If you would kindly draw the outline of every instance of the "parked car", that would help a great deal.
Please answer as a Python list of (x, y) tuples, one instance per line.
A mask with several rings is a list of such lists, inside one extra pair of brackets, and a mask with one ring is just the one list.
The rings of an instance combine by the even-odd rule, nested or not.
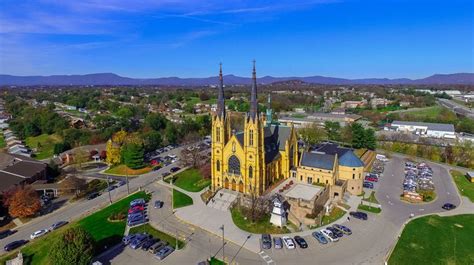
[(363, 183), (363, 187), (366, 188), (373, 189), (374, 187), (374, 186), (372, 182), (364, 181)]
[(131, 240), (130, 247), (133, 249), (137, 249), (141, 247), (145, 242), (146, 240), (150, 238), (150, 236), (146, 234), (137, 234), (134, 240), (132, 242)]
[(13, 234), (15, 232), (9, 229), (7, 230), (1, 231), (0, 234), (0, 239), (2, 239), (7, 237)]
[(152, 237), (148, 239), (143, 243), (143, 245), (141, 247), (142, 250), (147, 251), (148, 251), (150, 247), (158, 241), (158, 239)]
[(69, 223), (67, 222), (69, 221), (60, 221), (56, 223), (55, 223), (51, 226), (49, 230), (55, 230)]
[(284, 243), (287, 249), (295, 249), (295, 244), (292, 238), (285, 236), (283, 237), (282, 238)]
[(11, 242), (4, 246), (4, 250), (6, 251), (10, 251), (15, 249), (26, 244), (27, 242), (28, 244), (28, 240), (19, 240)]
[(115, 185), (118, 187), (122, 186), (126, 184), (126, 181), (122, 181), (124, 180), (120, 181)]
[(178, 171), (182, 168), (178, 167), (174, 167), (170, 169), (170, 172), (173, 173)]
[(167, 246), (168, 243), (164, 241), (158, 240), (157, 242), (150, 247), (148, 251), (153, 254), (156, 254), (158, 251), (166, 246)]
[(369, 177), (365, 177), (366, 182), (367, 181), (374, 182), (378, 182), (378, 178), (371, 176), (367, 176)]
[(283, 247), (283, 243), (281, 238), (279, 237), (274, 237), (273, 240), (274, 244), (274, 248), (277, 249), (281, 249)]
[(270, 249), (272, 247), (272, 243), (271, 236), (268, 234), (262, 234), (261, 239), (262, 248), (265, 249)]
[(295, 236), (294, 239), (296, 243), (297, 243), (299, 247), (304, 249), (308, 247), (308, 245), (304, 238), (303, 238), (299, 236)]
[(30, 235), (30, 239), (35, 239), (48, 233), (50, 231), (46, 229), (42, 229), (37, 231), (36, 231)]
[(319, 243), (323, 244), (327, 244), (328, 242), (328, 240), (326, 238), (321, 232), (317, 231), (315, 232), (313, 232), (312, 235)]
[(142, 207), (145, 203), (145, 200), (142, 198), (138, 198), (140, 199), (136, 199), (130, 202), (130, 207), (133, 207), (137, 205), (142, 205)]
[(340, 231), (336, 229), (333, 227), (327, 227), (326, 229), (332, 232), (333, 234), (334, 235), (339, 238), (343, 237), (344, 234)]
[(134, 213), (128, 214), (128, 220), (133, 220), (143, 218), (144, 216), (143, 212), (138, 212)]
[(456, 205), (450, 203), (446, 203), (441, 207), (446, 210), (451, 210), (456, 208)]
[(122, 242), (123, 243), (126, 245), (128, 245), (130, 243), (136, 238), (137, 234), (130, 234), (128, 235), (123, 237)]
[(134, 207), (133, 207), (128, 210), (128, 213), (131, 214), (142, 212), (143, 212), (145, 208), (143, 206), (139, 205), (138, 205)]
[(367, 220), (368, 219), (368, 215), (366, 213), (360, 212), (350, 212), (350, 215), (355, 218), (363, 220)]
[(164, 259), (174, 251), (174, 248), (173, 248), (169, 246), (165, 246), (165, 247), (159, 250), (156, 254), (156, 258), (160, 259), (158, 260), (162, 260)]
[(154, 208), (156, 209), (160, 209), (162, 208), (164, 203), (162, 202), (164, 201), (158, 200), (154, 202)]
[(145, 218), (140, 218), (138, 219), (128, 220), (127, 225), (130, 227), (145, 223), (146, 219), (145, 221)]
[(338, 237), (334, 235), (331, 231), (326, 229), (324, 229), (320, 230), (321, 233), (332, 242), (336, 242), (340, 239)]
[(163, 173), (162, 174), (163, 179), (164, 178), (170, 175), (170, 173), (169, 172), (165, 172)]
[(334, 223), (333, 227), (338, 230), (345, 234), (349, 235), (353, 234), (352, 233), (351, 229), (350, 229), (347, 227), (343, 225), (335, 224)]
[(100, 194), (99, 192), (94, 192), (92, 193), (87, 196), (88, 201), (89, 200), (91, 200), (101, 195)]

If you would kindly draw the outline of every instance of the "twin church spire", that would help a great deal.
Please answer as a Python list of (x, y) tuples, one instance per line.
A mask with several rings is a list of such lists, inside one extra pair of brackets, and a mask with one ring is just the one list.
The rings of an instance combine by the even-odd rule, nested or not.
[[(250, 104), (249, 117), (253, 118), (254, 119), (258, 117), (258, 110), (257, 91), (256, 68), (255, 63), (255, 59), (253, 62), (252, 83), (250, 100)], [(219, 78), (218, 92), (217, 107), (217, 115), (221, 117), (225, 117), (225, 104), (224, 97), (223, 80), (222, 67), (222, 63), (220, 63)]]

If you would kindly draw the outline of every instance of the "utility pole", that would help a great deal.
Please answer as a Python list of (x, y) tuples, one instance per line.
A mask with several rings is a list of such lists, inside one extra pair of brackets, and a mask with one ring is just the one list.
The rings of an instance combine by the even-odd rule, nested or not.
[(223, 224), (220, 229), (222, 230), (222, 248), (223, 262), (225, 262), (225, 255), (224, 248), (225, 244), (224, 233), (224, 224)]
[(127, 189), (127, 193), (130, 194), (129, 181), (128, 171), (128, 167), (126, 167), (126, 177)]
[(178, 229), (176, 229), (176, 248), (174, 249), (178, 250)]
[(107, 181), (108, 189), (107, 187), (109, 198), (110, 204), (112, 204), (112, 202), (110, 190), (110, 180), (108, 175), (107, 177)]

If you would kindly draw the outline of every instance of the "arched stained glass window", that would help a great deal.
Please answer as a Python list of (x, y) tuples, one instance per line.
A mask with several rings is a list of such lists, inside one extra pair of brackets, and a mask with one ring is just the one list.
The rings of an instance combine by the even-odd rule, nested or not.
[(238, 158), (234, 155), (233, 155), (229, 158), (228, 162), (229, 168), (229, 173), (237, 175), (240, 175), (240, 162)]

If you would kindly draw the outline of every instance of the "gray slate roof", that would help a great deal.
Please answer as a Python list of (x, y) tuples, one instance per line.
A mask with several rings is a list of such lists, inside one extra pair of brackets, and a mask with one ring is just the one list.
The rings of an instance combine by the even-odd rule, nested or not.
[(390, 124), (393, 126), (393, 125), (404, 126), (402, 125), (409, 126), (425, 126), (429, 129), (427, 130), (443, 131), (450, 132), (454, 133), (455, 132), (453, 124), (432, 123), (419, 122), (403, 121), (394, 121)]
[(301, 165), (304, 166), (323, 169), (332, 170), (334, 166), (336, 156), (322, 153), (316, 153), (304, 152), (302, 155), (301, 161)]

